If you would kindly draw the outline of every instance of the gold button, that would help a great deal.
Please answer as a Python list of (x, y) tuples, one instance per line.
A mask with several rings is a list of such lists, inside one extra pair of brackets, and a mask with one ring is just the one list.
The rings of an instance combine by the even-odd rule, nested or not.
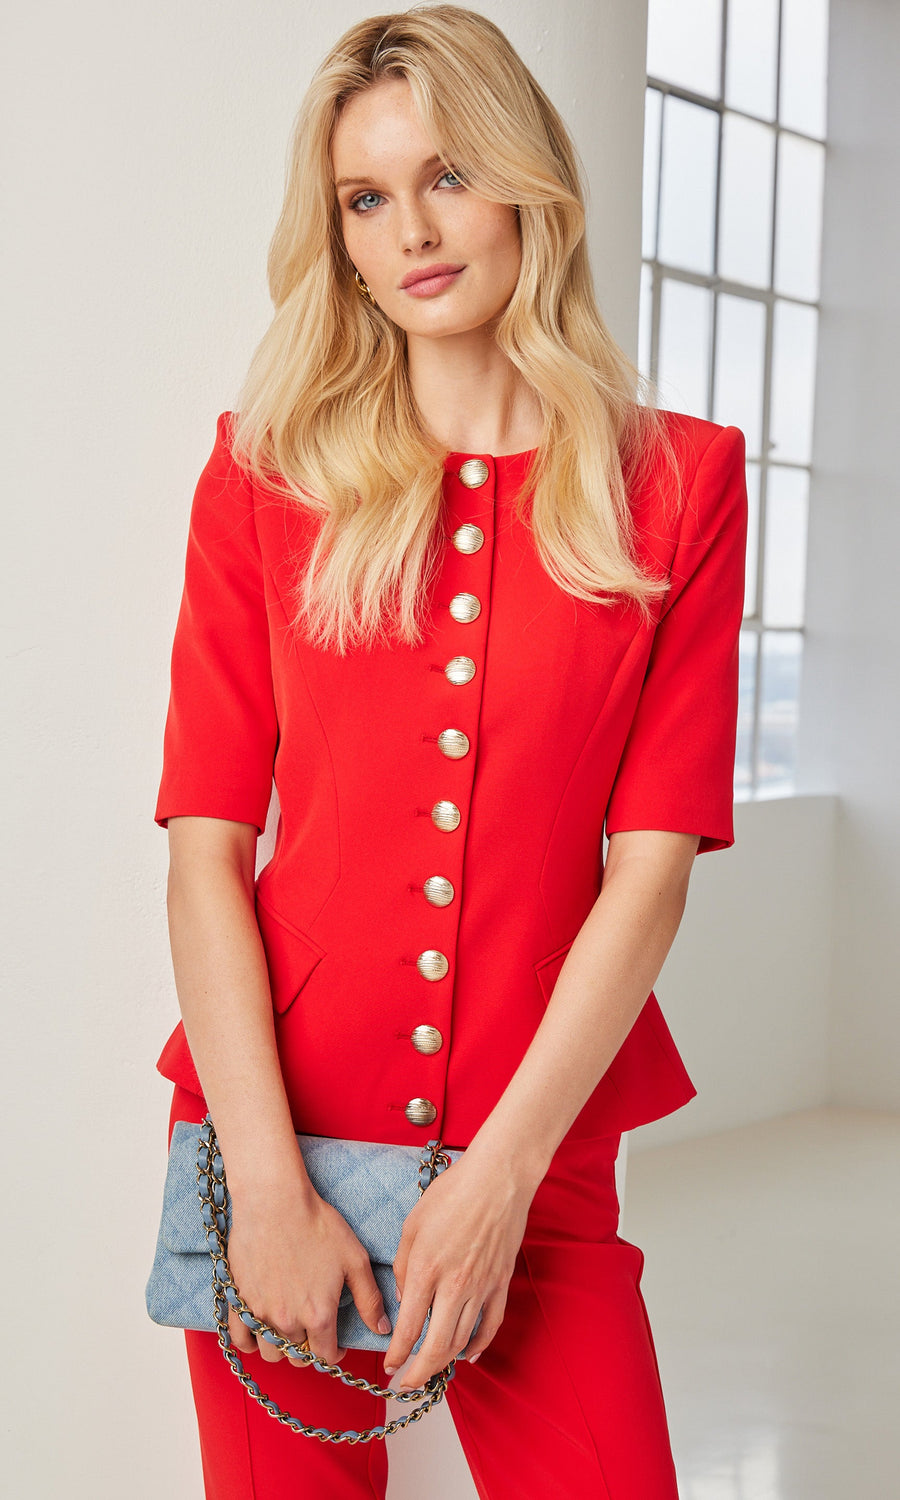
[(423, 887), (425, 896), (429, 903), (438, 907), (444, 907), (450, 904), (455, 894), (453, 885), (449, 879), (441, 876), (433, 876), (426, 879)]
[(447, 680), (456, 685), (463, 685), (471, 681), (476, 672), (476, 664), (472, 658), (465, 656), (456, 656), (449, 661), (444, 669)]
[(413, 1098), (405, 1107), (405, 1114), (410, 1123), (426, 1126), (431, 1124), (436, 1119), (437, 1113), (436, 1107), (430, 1100), (419, 1098)]
[(481, 613), (481, 603), (477, 596), (467, 592), (460, 592), (451, 599), (449, 609), (452, 618), (458, 622), (463, 623), (474, 621)]
[(488, 465), (481, 459), (473, 458), (465, 461), (458, 471), (460, 480), (467, 487), (472, 489), (482, 486), (488, 478), (490, 471)]
[(441, 800), (435, 803), (431, 811), (432, 822), (442, 831), (454, 831), (459, 825), (461, 818), (460, 810), (456, 804), (448, 800)]
[(474, 554), (484, 545), (485, 535), (482, 529), (474, 523), (464, 523), (452, 534), (452, 543), (459, 552), (466, 554)]
[(449, 969), (449, 962), (445, 955), (438, 950), (425, 950), (417, 956), (416, 965), (420, 974), (428, 980), (435, 981), (445, 977)]
[(442, 1033), (435, 1027), (426, 1024), (422, 1024), (415, 1027), (411, 1034), (411, 1042), (415, 1049), (422, 1054), (430, 1055), (439, 1051), (443, 1043)]
[(456, 759), (464, 757), (470, 748), (470, 742), (465, 733), (459, 730), (451, 728), (441, 731), (437, 740), (438, 746), (442, 753), (449, 758)]

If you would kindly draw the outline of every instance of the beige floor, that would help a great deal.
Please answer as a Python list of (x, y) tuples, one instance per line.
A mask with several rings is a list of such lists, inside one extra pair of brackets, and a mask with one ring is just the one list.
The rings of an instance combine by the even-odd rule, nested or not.
[(900, 1500), (900, 1115), (831, 1108), (800, 1113), (677, 1145), (629, 1151), (622, 1234), (645, 1251), (644, 1288), (662, 1374), (683, 1500)]

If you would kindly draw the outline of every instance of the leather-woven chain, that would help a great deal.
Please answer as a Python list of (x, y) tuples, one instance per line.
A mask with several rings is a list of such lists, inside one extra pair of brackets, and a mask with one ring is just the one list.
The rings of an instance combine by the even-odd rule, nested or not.
[[(455, 1358), (427, 1381), (426, 1385), (403, 1393), (345, 1372), (340, 1365), (330, 1365), (286, 1338), (250, 1311), (233, 1281), (227, 1258), (226, 1186), (223, 1161), (210, 1114), (202, 1122), (198, 1144), (197, 1181), (207, 1244), (212, 1260), (212, 1281), (218, 1342), (231, 1369), (251, 1396), (276, 1420), (296, 1433), (333, 1443), (355, 1443), (384, 1438), (420, 1419), (425, 1413), (442, 1400), (450, 1380), (455, 1375)], [(245, 1325), (287, 1356), (333, 1377), (347, 1385), (407, 1404), (427, 1395), (422, 1404), (404, 1416), (368, 1429), (338, 1431), (306, 1424), (282, 1410), (245, 1371), (228, 1329), (229, 1304), (235, 1308)], [(421, 1158), (418, 1187), (420, 1197), (439, 1172), (452, 1163), (438, 1139), (428, 1141), (429, 1154)]]

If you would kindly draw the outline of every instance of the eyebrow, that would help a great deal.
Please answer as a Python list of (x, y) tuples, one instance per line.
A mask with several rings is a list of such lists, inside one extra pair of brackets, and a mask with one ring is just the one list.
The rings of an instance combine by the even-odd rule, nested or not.
[[(373, 185), (377, 180), (370, 177), (351, 178), (345, 177), (338, 179), (335, 183), (335, 190), (345, 186), (366, 185)], [(433, 155), (421, 164), (420, 173), (442, 162), (443, 158), (439, 155)]]

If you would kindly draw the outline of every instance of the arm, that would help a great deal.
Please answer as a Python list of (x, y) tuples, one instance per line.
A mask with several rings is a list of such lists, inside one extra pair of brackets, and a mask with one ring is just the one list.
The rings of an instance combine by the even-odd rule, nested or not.
[(233, 1194), (265, 1193), (277, 1184), (292, 1181), (300, 1192), (311, 1188), (296, 1141), (277, 1054), (266, 959), (254, 911), (256, 828), (248, 824), (204, 817), (180, 816), (169, 819), (168, 925), (177, 992), (188, 1042), (227, 1165), (228, 1182)]
[[(189, 527), (184, 586), (172, 651), (170, 699), (164, 741), (164, 762), (155, 815), (169, 835), (168, 915), (175, 979), (189, 1047), (222, 1146), (234, 1214), (228, 1253), (236, 1283), (252, 1309), (294, 1340), (308, 1336), (314, 1352), (333, 1363), (339, 1358), (336, 1336), (337, 1305), (346, 1279), (362, 1316), (374, 1330), (384, 1309), (366, 1252), (344, 1219), (312, 1189), (297, 1145), (280, 1068), (265, 953), (256, 919), (254, 894), (256, 837), (266, 826), (279, 728), (271, 666), (264, 569), (256, 528), (253, 485), (231, 454), (231, 416), (225, 412), (218, 420), (214, 448), (196, 486)], [(234, 1343), (248, 1353), (258, 1342), (232, 1312), (229, 1322)], [(264, 1341), (258, 1341), (264, 1359), (283, 1357)]]
[[(278, 1059), (266, 960), (254, 908), (256, 825), (198, 816), (172, 816), (168, 821), (170, 858), (167, 895), (169, 927), (176, 986), (189, 1045), (225, 1160), (233, 1214), (228, 1254), (234, 1279), (249, 1307), (292, 1339), (308, 1337), (315, 1353), (333, 1363), (343, 1357), (336, 1340), (337, 1305), (346, 1279), (360, 1313), (374, 1332), (385, 1310), (367, 1253), (345, 1220), (313, 1190), (298, 1147)], [(284, 1357), (264, 1340), (255, 1338), (232, 1310), (228, 1324), (234, 1343), (245, 1352), (259, 1351), (268, 1362)]]
[(600, 894), (567, 954), (541, 1022), (524, 1057), (506, 1090), (471, 1142), (466, 1154), (486, 1172), (492, 1162), (513, 1163), (513, 1174), (531, 1200), (550, 1165), (556, 1149), (622, 1045), (656, 981), (680, 925), (699, 835), (659, 830), (635, 830), (611, 834)]

